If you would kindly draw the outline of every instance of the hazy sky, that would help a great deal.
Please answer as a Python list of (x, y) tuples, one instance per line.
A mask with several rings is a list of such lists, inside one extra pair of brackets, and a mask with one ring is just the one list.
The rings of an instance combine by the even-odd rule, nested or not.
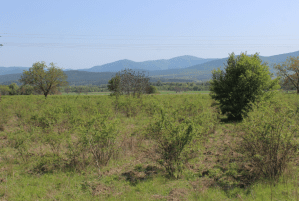
[(39, 61), (52, 62), (65, 69), (89, 68), (118, 60), (125, 59), (140, 61), (172, 58), (177, 56), (190, 55), (205, 58), (220, 58), (227, 57), (229, 53), (234, 52), (238, 54), (246, 51), (250, 54), (258, 52), (263, 56), (268, 56), (297, 51), (299, 50), (299, 0), (252, 0), (248, 1), (232, 0), (211, 0), (207, 1), (195, 0), (118, 0), (7, 0), (1, 2), (0, 17), (0, 44), (4, 44), (0, 49), (0, 65), (5, 67), (16, 66), (30, 67), (33, 63)]

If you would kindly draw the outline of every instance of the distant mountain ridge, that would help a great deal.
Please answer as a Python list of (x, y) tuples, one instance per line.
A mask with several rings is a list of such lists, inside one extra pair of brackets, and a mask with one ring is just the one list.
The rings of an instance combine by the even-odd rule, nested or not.
[[(211, 61), (216, 59), (205, 59), (192, 56), (185, 55), (185, 56), (174, 57), (174, 58), (166, 60), (167, 59), (157, 60), (152, 60), (140, 62), (137, 62), (125, 59), (124, 60), (120, 60), (102, 65), (93, 67), (88, 69), (77, 69), (78, 71), (95, 72), (117, 72), (126, 68), (129, 68), (135, 70), (139, 70), (152, 71), (157, 70), (178, 69), (185, 68), (191, 66)], [(0, 75), (11, 74), (23, 73), (23, 70), (27, 70), (31, 67), (0, 67)], [(63, 71), (69, 71), (75, 69), (66, 69)]]
[[(108, 81), (117, 73), (113, 72), (89, 72), (73, 70), (69, 70), (71, 71), (66, 71), (65, 73), (67, 76), (67, 80), (70, 86), (71, 85), (97, 85), (108, 84)], [(19, 74), (0, 75), (0, 85), (8, 85), (14, 82), (18, 84), (19, 85), (21, 85), (18, 80), (19, 80), (22, 74), (18, 73)], [(163, 82), (191, 82), (194, 80), (178, 79), (180, 78), (170, 79), (160, 78), (150, 77), (150, 82), (156, 82), (159, 80)]]
[(145, 70), (150, 71), (157, 70), (178, 69), (184, 68), (195, 65), (200, 64), (211, 61), (216, 59), (205, 59), (192, 56), (185, 55), (185, 56), (176, 57), (171, 59), (165, 60), (167, 59), (157, 60), (152, 60), (140, 62), (135, 62), (130, 60), (124, 59), (126, 60), (121, 60), (99, 66), (95, 66), (91, 68), (87, 69), (78, 69), (79, 71), (96, 72), (117, 72), (123, 69), (128, 68), (136, 70)]
[[(94, 84), (102, 84), (103, 82), (107, 83), (110, 78), (118, 71), (127, 68), (139, 71), (140, 70), (145, 71), (148, 76), (153, 80), (159, 79), (164, 80), (171, 80), (175, 81), (182, 80), (192, 80), (196, 81), (203, 80), (207, 80), (211, 79), (211, 71), (220, 67), (222, 70), (226, 64), (227, 58), (217, 59), (205, 59), (189, 56), (184, 56), (180, 57), (176, 57), (168, 60), (156, 60), (152, 61), (136, 62), (128, 60), (121, 60), (100, 66), (96, 66), (89, 69), (73, 70), (64, 70), (68, 76), (68, 81), (72, 84), (76, 85), (80, 83), (83, 84), (87, 83)], [(9, 83), (13, 81), (17, 81), (20, 77), (23, 70), (28, 70), (30, 67), (14, 67), (8, 68), (0, 67), (0, 83)], [(269, 64), (270, 70), (275, 75), (275, 71), (273, 68), (273, 64), (284, 62), (287, 58), (291, 56), (295, 57), (299, 56), (299, 51), (283, 54), (266, 57), (264, 56), (260, 56), (263, 62), (267, 62)], [(193, 65), (192, 64), (197, 62), (200, 64)], [(107, 71), (105, 72), (97, 72), (97, 70), (102, 71)], [(162, 66), (165, 70), (161, 70)], [(159, 70), (152, 70), (157, 69)], [(11, 73), (16, 72), (18, 73)]]
[(23, 70), (27, 70), (31, 67), (0, 67), (0, 75), (12, 74), (23, 73)]
[[(148, 76), (164, 78), (169, 78), (173, 79), (178, 78), (183, 78), (197, 80), (207, 80), (211, 78), (211, 70), (219, 68), (223, 69), (227, 61), (228, 57), (226, 58), (225, 58), (214, 60), (200, 64), (192, 66), (182, 69), (174, 69), (155, 71), (150, 71)], [(282, 54), (267, 57), (263, 56), (259, 56), (263, 62), (267, 62), (269, 66), (270, 72), (275, 74), (276, 76), (276, 71), (274, 70), (273, 65), (276, 64), (286, 61), (287, 58), (291, 56), (294, 57), (298, 57), (299, 55), (299, 51), (295, 51), (297, 52), (294, 52)]]

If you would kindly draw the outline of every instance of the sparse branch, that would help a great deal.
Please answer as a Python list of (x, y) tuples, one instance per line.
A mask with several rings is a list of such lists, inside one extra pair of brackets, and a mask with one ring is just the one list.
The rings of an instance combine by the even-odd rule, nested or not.
[(284, 62), (280, 64), (274, 65), (274, 69), (278, 70), (278, 75), (281, 76), (283, 84), (286, 85), (290, 83), (296, 88), (297, 92), (298, 95), (299, 93), (299, 56), (297, 57), (290, 57)]
[(109, 80), (108, 88), (109, 90), (114, 92), (114, 94), (126, 94), (128, 95), (133, 94), (133, 96), (136, 96), (136, 94), (139, 98), (141, 94), (146, 93), (149, 91), (149, 78), (145, 76), (144, 72), (137, 72), (137, 73), (131, 69), (126, 69), (117, 73), (116, 76)]

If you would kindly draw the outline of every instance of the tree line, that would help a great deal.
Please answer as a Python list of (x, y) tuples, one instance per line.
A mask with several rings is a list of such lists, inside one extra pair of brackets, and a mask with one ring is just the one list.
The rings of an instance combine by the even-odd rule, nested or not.
[[(174, 91), (178, 93), (188, 91), (208, 91), (210, 85), (208, 81), (204, 82), (164, 82), (158, 81), (156, 82), (151, 82), (150, 85), (155, 86), (157, 91)], [(60, 87), (57, 91), (49, 93), (52, 95), (65, 93), (70, 94), (68, 93), (86, 94), (96, 92), (111, 92), (108, 88), (108, 84), (103, 84), (99, 86), (97, 85), (71, 85)], [(14, 82), (8, 85), (0, 85), (0, 94), (3, 95), (43, 95), (40, 92), (35, 90), (33, 86), (29, 85), (21, 85)]]
[[(233, 53), (227, 62), (227, 66), (234, 66), (232, 69), (242, 68), (242, 71), (246, 69), (246, 73), (241, 71), (231, 78), (225, 78), (229, 74), (231, 69), (227, 67), (226, 71), (221, 71), (219, 68), (217, 71), (213, 71), (213, 78), (209, 81), (205, 82), (169, 83), (159, 81), (150, 83), (150, 78), (142, 72), (136, 72), (131, 69), (127, 69), (120, 71), (113, 77), (109, 80), (107, 85), (96, 86), (92, 85), (86, 86), (69, 86), (66, 74), (58, 67), (52, 63), (48, 66), (43, 62), (36, 62), (28, 71), (24, 71), (21, 77), (22, 78), (18, 80), (21, 84), (20, 88), (16, 83), (12, 83), (9, 85), (0, 85), (0, 95), (19, 95), (42, 94), (46, 97), (50, 94), (59, 94), (63, 91), (67, 93), (72, 92), (81, 93), (111, 91), (113, 95), (131, 94), (134, 96), (139, 96), (146, 93), (155, 93), (159, 90), (169, 90), (178, 92), (187, 91), (216, 90), (215, 80), (220, 79), (232, 79), (229, 88), (234, 88), (239, 85), (237, 83), (241, 76), (250, 76), (254, 81), (254, 76), (250, 74), (259, 75), (264, 71), (256, 68), (257, 65), (266, 66), (268, 64), (262, 64), (262, 62), (257, 54), (252, 57), (256, 59), (250, 63), (245, 54), (234, 60), (234, 55)], [(283, 63), (274, 65), (274, 67), (278, 72), (279, 77), (277, 78), (278, 82), (282, 89), (287, 90), (296, 90), (297, 94), (299, 94), (299, 56), (297, 57), (290, 57)], [(252, 88), (256, 87), (256, 83), (250, 83), (253, 85), (243, 86), (242, 91), (247, 90), (252, 91)], [(244, 62), (248, 62), (247, 66), (240, 67), (237, 60), (244, 57), (245, 58)]]

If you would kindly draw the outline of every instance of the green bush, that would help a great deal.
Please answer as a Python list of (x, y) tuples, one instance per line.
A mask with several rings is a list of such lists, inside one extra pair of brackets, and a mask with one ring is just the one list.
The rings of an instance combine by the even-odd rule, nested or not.
[(150, 130), (152, 138), (156, 141), (157, 145), (156, 151), (159, 156), (157, 162), (165, 168), (170, 177), (174, 177), (179, 178), (182, 173), (183, 165), (184, 162), (182, 153), (187, 146), (191, 141), (194, 135), (193, 126), (191, 122), (186, 121), (179, 123), (174, 120), (171, 116), (165, 114), (165, 113), (161, 108), (161, 114), (160, 118), (158, 118), (156, 122), (150, 125)]
[(157, 88), (155, 86), (151, 85), (151, 87), (150, 85), (147, 93), (150, 94), (154, 94), (158, 92)]
[(22, 85), (19, 90), (21, 95), (26, 95), (37, 94), (35, 91), (33, 86), (27, 85)]
[(249, 117), (244, 119), (244, 122), (240, 125), (239, 129), (242, 140), (239, 145), (237, 151), (243, 155), (243, 162), (248, 165), (243, 166), (251, 168), (247, 169), (248, 176), (255, 180), (262, 178), (274, 180), (277, 180), (284, 171), (288, 164), (297, 153), (298, 145), (299, 145), (297, 137), (299, 128), (298, 123), (298, 109), (291, 108), (276, 101), (271, 102), (265, 102), (253, 107), (253, 111), (249, 113)]
[(8, 86), (4, 85), (0, 85), (0, 94), (3, 95), (9, 95), (10, 90)]
[(13, 83), (8, 86), (10, 90), (9, 93), (11, 95), (18, 95), (19, 93), (19, 88), (17, 84), (15, 83)]
[(249, 56), (243, 53), (239, 56), (235, 57), (233, 52), (228, 59), (225, 71), (220, 70), (220, 68), (212, 71), (212, 80), (210, 83), (211, 97), (220, 103), (220, 109), (223, 114), (227, 114), (229, 119), (237, 119), (239, 120), (250, 111), (250, 102), (254, 103), (263, 99), (267, 99), (273, 96), (273, 90), (280, 88), (279, 84), (279, 78), (271, 80), (272, 75), (269, 70), (269, 68), (264, 62), (263, 64), (257, 53), (251, 56)]
[(8, 137), (10, 145), (15, 149), (16, 149), (17, 153), (21, 156), (22, 159), (25, 163), (27, 161), (29, 144), (28, 145), (29, 137), (23, 130), (20, 130), (15, 132)]
[(87, 122), (87, 123), (86, 127), (82, 128), (82, 132), (80, 140), (84, 147), (88, 150), (88, 152), (92, 154), (97, 167), (99, 168), (103, 165), (107, 165), (110, 159), (118, 154), (118, 151), (116, 145), (116, 139), (118, 132), (117, 128), (116, 126), (117, 122), (108, 122), (106, 117), (100, 119), (99, 123), (96, 117)]

